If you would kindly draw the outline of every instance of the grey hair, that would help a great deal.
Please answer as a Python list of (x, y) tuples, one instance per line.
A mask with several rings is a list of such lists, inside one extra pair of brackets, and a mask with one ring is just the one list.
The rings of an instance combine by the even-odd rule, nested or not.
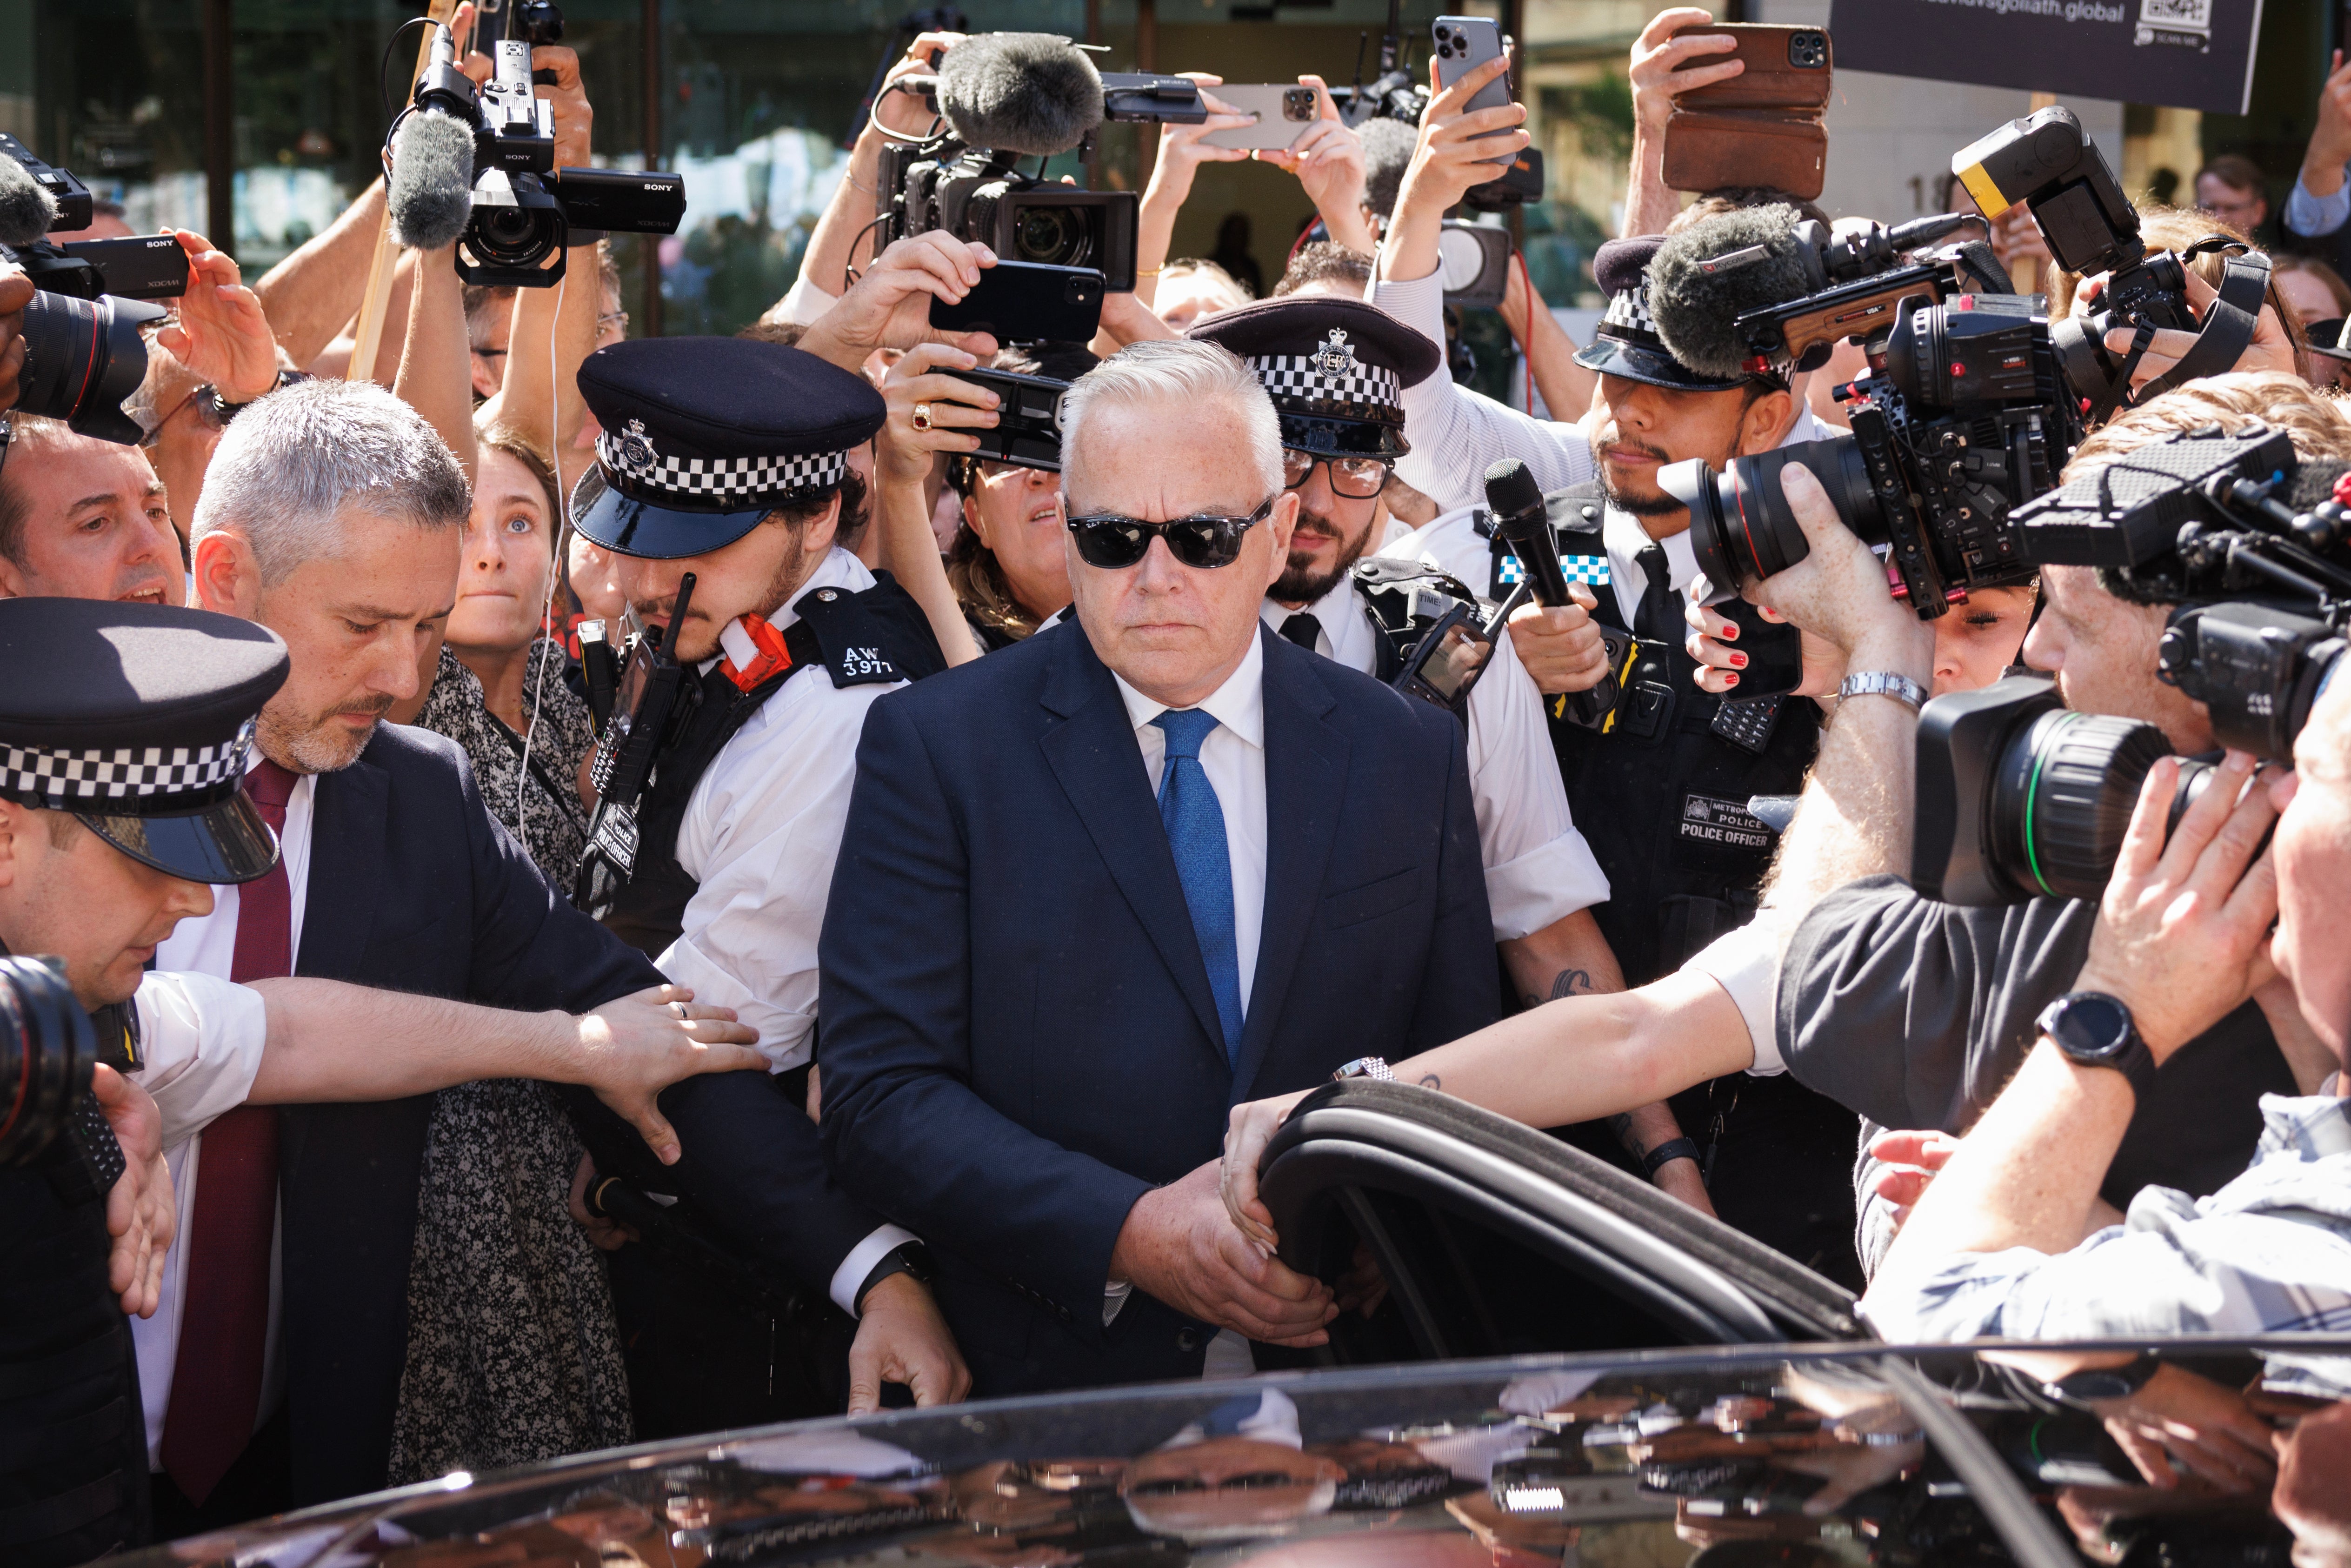
[(1064, 494), (1075, 489), (1071, 477), (1079, 466), (1080, 433), (1096, 406), (1180, 403), (1190, 409), (1221, 405), (1239, 415), (1247, 430), (1248, 454), (1264, 493), (1280, 494), (1284, 478), (1280, 422), (1270, 397), (1252, 371), (1228, 350), (1212, 341), (1180, 340), (1145, 340), (1128, 345), (1076, 381), (1064, 396), (1061, 411)]
[(470, 486), (454, 455), (430, 423), (406, 402), (372, 382), (320, 379), (271, 392), (240, 415), (224, 434), (207, 468), (191, 533), (192, 544), (221, 529), (243, 537), (253, 549), (265, 586), (274, 586), (308, 560), (338, 553), (346, 510), (431, 531), (465, 526), (470, 507)]

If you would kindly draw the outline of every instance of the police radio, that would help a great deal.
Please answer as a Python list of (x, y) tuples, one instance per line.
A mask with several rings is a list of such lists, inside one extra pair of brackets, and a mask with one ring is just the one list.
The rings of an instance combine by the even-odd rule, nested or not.
[(689, 572), (682, 578), (665, 637), (661, 627), (643, 627), (631, 639), (616, 679), (611, 673), (615, 659), (602, 628), (592, 641), (583, 633), (583, 666), (593, 703), (601, 685), (605, 693), (590, 778), (599, 800), (574, 889), (574, 905), (601, 919), (630, 881), (638, 845), (635, 809), (658, 757), (684, 713), (688, 688), (684, 668), (670, 650), (689, 610), (697, 578)]

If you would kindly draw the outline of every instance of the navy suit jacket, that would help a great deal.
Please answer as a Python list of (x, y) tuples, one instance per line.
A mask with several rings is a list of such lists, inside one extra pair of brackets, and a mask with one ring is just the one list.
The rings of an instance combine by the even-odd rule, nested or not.
[[(462, 750), (431, 732), (383, 725), (352, 767), (318, 778), (298, 975), (515, 1009), (580, 1011), (663, 981), (653, 964), (551, 891), (521, 849), (486, 810)], [(408, 1277), (432, 1095), (389, 1102), (281, 1107), (282, 1317), (298, 1505), (383, 1487), (407, 1336)], [(833, 1270), (876, 1220), (830, 1184), (813, 1127), (800, 1110), (773, 1092), (764, 1071), (689, 1078), (660, 1099), (684, 1150), (668, 1185), (692, 1195), (747, 1246), (796, 1274), (820, 1297)], [(592, 1148), (630, 1151), (652, 1164), (635, 1131), (582, 1090), (562, 1092)]]
[(1075, 621), (878, 701), (869, 715), (820, 950), (823, 1143), (850, 1190), (926, 1239), (938, 1260), (940, 1301), (985, 1396), (1197, 1375), (1211, 1329), (1137, 1291), (1106, 1332), (1101, 1314), (1113, 1246), (1135, 1199), (1217, 1157), (1232, 1103), (1310, 1087), (1357, 1056), (1405, 1057), (1490, 1022), (1499, 985), (1460, 724), (1446, 713), (1262, 632), (1269, 858), (1259, 951), (1237, 1070), (1228, 1066), (1208, 979), (1126, 706)]

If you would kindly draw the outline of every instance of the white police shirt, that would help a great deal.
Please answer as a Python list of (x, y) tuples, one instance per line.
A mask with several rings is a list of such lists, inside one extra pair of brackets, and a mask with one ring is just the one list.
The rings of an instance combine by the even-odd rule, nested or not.
[[(1504, 632), (1493, 656), (1468, 695), (1468, 754), (1473, 803), (1496, 941), (1521, 938), (1609, 897), (1609, 883), (1572, 815), (1550, 739), (1541, 695)], [(1320, 623), (1315, 651), (1366, 675), (1376, 672), (1379, 635), (1369, 621), (1369, 608), (1351, 577), (1344, 577), (1327, 595), (1303, 609)], [(1410, 535), (1380, 554), (1430, 560), (1478, 590), (1486, 582), (1483, 573), (1464, 573), (1408, 548)], [(1269, 598), (1261, 605), (1261, 618), (1278, 632), (1292, 612)]]
[[(1476, 507), (1467, 507), (1441, 515), (1377, 553), (1427, 561), (1484, 593), (1492, 588), (1492, 545), (1489, 537), (1477, 531)], [(1614, 592), (1622, 626), (1631, 627), (1646, 589), (1646, 575), (1638, 559), (1652, 541), (1641, 520), (1612, 506), (1604, 510), (1603, 542), (1609, 559), (1609, 588)], [(1667, 558), (1669, 582), (1677, 595), (1684, 595), (1702, 576), (1687, 529), (1658, 541)]]
[[(698, 884), (684, 913), (682, 935), (654, 960), (666, 977), (695, 991), (696, 1001), (730, 1008), (759, 1035), (758, 1048), (778, 1073), (809, 1061), (818, 1003), (818, 944), (855, 779), (857, 748), (872, 702), (904, 683), (835, 686), (827, 670), (811, 667), (786, 681), (729, 739), (695, 784), (678, 832), (675, 852), (679, 866)], [(876, 580), (854, 555), (835, 546), (810, 576), (792, 602), (767, 619), (780, 632), (796, 622), (798, 601), (820, 588), (862, 593)], [(861, 1243), (838, 1267), (829, 1294), (853, 1314), (854, 1292), (882, 1257), (914, 1237), (886, 1225)]]

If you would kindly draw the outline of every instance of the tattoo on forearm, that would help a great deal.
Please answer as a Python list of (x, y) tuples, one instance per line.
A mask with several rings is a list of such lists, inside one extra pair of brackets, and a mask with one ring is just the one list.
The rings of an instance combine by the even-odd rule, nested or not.
[(1558, 999), (1577, 995), (1593, 993), (1594, 988), (1588, 971), (1579, 969), (1564, 969), (1556, 976), (1550, 992), (1550, 999)]
[(1629, 1155), (1636, 1161), (1645, 1159), (1648, 1150), (1636, 1130), (1630, 1113), (1616, 1113), (1606, 1118), (1608, 1127)]

